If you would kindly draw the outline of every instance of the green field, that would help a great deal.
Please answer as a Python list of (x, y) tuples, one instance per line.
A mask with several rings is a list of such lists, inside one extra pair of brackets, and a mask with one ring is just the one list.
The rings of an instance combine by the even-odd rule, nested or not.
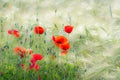
[[(0, 0), (0, 80), (120, 80), (120, 4), (120, 0)], [(14, 49), (16, 46), (20, 46), (24, 48), (33, 50), (32, 54), (36, 53), (44, 55), (42, 61), (37, 61), (37, 63), (40, 67), (39, 71), (33, 70), (27, 70), (22, 68), (19, 64), (23, 64), (29, 67), (31, 63), (30, 60), (32, 55), (28, 55), (23, 58), (15, 54)], [(53, 36), (62, 35), (66, 37), (69, 41), (71, 47), (66, 55), (61, 55), (61, 50), (55, 46), (52, 40)], [(38, 35), (34, 33), (34, 26), (39, 25), (44, 27), (45, 31), (43, 35)], [(12, 35), (8, 34), (8, 30), (12, 30), (15, 29), (19, 31), (21, 37), (17, 38)], [(70, 25), (74, 26), (73, 31), (68, 35), (64, 30), (64, 25)], [(54, 54), (54, 59), (52, 58)], [(40, 77), (40, 79), (37, 78)]]

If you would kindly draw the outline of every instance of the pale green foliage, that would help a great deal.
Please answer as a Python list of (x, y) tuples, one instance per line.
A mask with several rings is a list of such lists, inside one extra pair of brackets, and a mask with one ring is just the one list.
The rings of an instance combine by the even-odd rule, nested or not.
[[(11, 74), (17, 75), (16, 71), (18, 70), (14, 65), (18, 62), (14, 61), (17, 59), (13, 53), (13, 48), (17, 45), (23, 46), (27, 48), (32, 48), (36, 53), (38, 52), (42, 53), (45, 57), (44, 62), (40, 63), (41, 67), (41, 69), (38, 74), (40, 73), (40, 74), (45, 77), (41, 77), (45, 80), (61, 80), (61, 77), (63, 78), (62, 80), (120, 80), (120, 4), (119, 6), (120, 1), (118, 0), (0, 0), (0, 59), (3, 63), (0, 63), (0, 68), (6, 70), (5, 73), (7, 73), (7, 70), (11, 72), (12, 71), (14, 72)], [(59, 49), (54, 47), (54, 45), (51, 40), (51, 36), (54, 35), (59, 35), (59, 34), (67, 36), (70, 40), (71, 48), (67, 56), (61, 57), (63, 56), (59, 56), (60, 51), (59, 50)], [(35, 25), (39, 25), (44, 26), (46, 30), (46, 34), (41, 36), (37, 36), (33, 34), (33, 30), (32, 30)], [(7, 30), (14, 28), (20, 30), (21, 35), (21, 39), (15, 39), (14, 37), (7, 34)], [(63, 26), (69, 24), (74, 25), (74, 29), (72, 33), (68, 36), (63, 30)], [(55, 53), (57, 57), (56, 56), (56, 61), (50, 61), (49, 58), (50, 58), (52, 53)], [(2, 51), (2, 49), (5, 45), (9, 45), (10, 49), (8, 50)], [(40, 49), (36, 49), (36, 45), (39, 45)], [(12, 77), (8, 80), (16, 79), (17, 80), (18, 79)], [(55, 68), (56, 65), (59, 65), (58, 69)], [(50, 68), (54, 68), (51, 73)], [(1, 77), (1, 72), (4, 70), (0, 70), (0, 75)], [(29, 78), (29, 74), (25, 76), (28, 76), (25, 78)], [(47, 48), (51, 49), (49, 50), (51, 51), (47, 51)], [(1, 78), (0, 80), (4, 80), (4, 78)], [(46, 39), (46, 43), (42, 43), (45, 41)], [(7, 74), (6, 76), (11, 76)], [(5, 78), (6, 80), (9, 78)], [(23, 75), (22, 73), (19, 74)], [(66, 64), (68, 65), (63, 65)]]

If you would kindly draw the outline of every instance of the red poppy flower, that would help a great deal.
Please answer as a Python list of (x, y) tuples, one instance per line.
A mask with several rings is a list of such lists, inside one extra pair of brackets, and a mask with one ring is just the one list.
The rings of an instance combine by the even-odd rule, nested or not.
[(40, 26), (35, 26), (34, 31), (35, 34), (43, 34), (44, 32), (44, 28)]
[(60, 45), (60, 48), (63, 50), (68, 50), (70, 48), (70, 44), (68, 42), (64, 42), (64, 43)]
[(35, 64), (37, 60), (33, 58), (29, 61), (33, 64)]
[(8, 34), (12, 34), (13, 32), (13, 30), (8, 30)]
[(26, 49), (18, 46), (14, 48), (14, 53), (17, 54), (22, 58), (23, 58), (26, 52)]
[(30, 67), (30, 69), (36, 69), (34, 70), (38, 71), (40, 67), (39, 66), (38, 64), (32, 64)]
[(18, 30), (13, 30), (13, 35), (18, 38), (20, 35)]
[(23, 53), (25, 54), (26, 53), (26, 49), (18, 46), (14, 48), (14, 51), (16, 54)]
[(53, 36), (52, 35), (52, 40), (55, 41), (55, 37)]
[(56, 46), (58, 46), (58, 47), (65, 42), (68, 41), (67, 38), (66, 38), (63, 36), (58, 36), (54, 37), (53, 35), (52, 39)]
[(15, 33), (14, 35), (17, 39), (20, 35), (19, 33)]
[(20, 35), (18, 30), (8, 30), (8, 34), (14, 35), (17, 39)]
[(64, 27), (64, 31), (67, 33), (71, 33), (73, 29), (73, 26), (69, 25), (65, 26)]
[(16, 34), (20, 32), (17, 30), (13, 30), (13, 34)]
[(39, 69), (40, 68), (38, 64), (36, 64), (35, 67), (34, 67), (37, 72)]
[(18, 46), (14, 48), (14, 53), (18, 54), (20, 52), (21, 48), (21, 47)]
[(33, 59), (38, 60), (42, 60), (43, 56), (40, 54), (33, 54), (32, 57)]
[(33, 69), (35, 65), (33, 62), (30, 66), (30, 69)]

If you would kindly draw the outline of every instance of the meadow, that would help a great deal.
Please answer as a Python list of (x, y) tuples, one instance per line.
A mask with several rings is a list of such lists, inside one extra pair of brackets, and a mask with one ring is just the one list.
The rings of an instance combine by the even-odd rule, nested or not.
[[(120, 23), (120, 9), (119, 0), (0, 0), (0, 80), (120, 80)], [(65, 27), (66, 26), (70, 29), (66, 29)]]

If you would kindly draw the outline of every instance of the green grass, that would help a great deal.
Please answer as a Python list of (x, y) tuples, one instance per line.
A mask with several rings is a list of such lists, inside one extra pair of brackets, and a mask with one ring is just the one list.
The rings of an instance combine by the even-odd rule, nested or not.
[[(0, 0), (0, 57), (0, 80), (37, 80), (39, 74), (42, 80), (120, 80), (120, 50), (120, 21), (119, 0), (74, 0), (76, 1), (70, 0), (49, 0), (51, 1), (43, 0), (33, 0), (27, 1), (21, 0), (23, 1), (17, 0), (5, 0), (7, 1)], [(18, 56), (14, 54), (14, 48), (17, 46), (21, 46), (29, 49), (30, 47), (34, 53), (41, 53), (44, 57), (42, 61), (37, 61), (40, 66), (40, 70), (36, 72), (37, 71), (31, 70), (27, 71), (22, 69), (18, 64), (21, 62)], [(52, 35), (63, 35), (67, 37), (70, 41), (71, 47), (68, 54), (64, 56), (60, 56), (60, 50), (53, 44), (51, 39)], [(42, 35), (36, 35), (32, 32), (35, 25), (39, 25), (44, 26), (46, 32)], [(9, 29), (17, 29), (20, 31), (21, 37), (17, 39), (14, 36), (8, 35), (7, 30)], [(75, 26), (73, 32), (68, 35), (63, 31), (64, 25), (68, 24), (72, 24), (71, 25)], [(29, 63), (30, 56), (21, 61), (27, 65), (31, 64)], [(51, 59), (52, 54), (55, 54), (55, 60)]]

